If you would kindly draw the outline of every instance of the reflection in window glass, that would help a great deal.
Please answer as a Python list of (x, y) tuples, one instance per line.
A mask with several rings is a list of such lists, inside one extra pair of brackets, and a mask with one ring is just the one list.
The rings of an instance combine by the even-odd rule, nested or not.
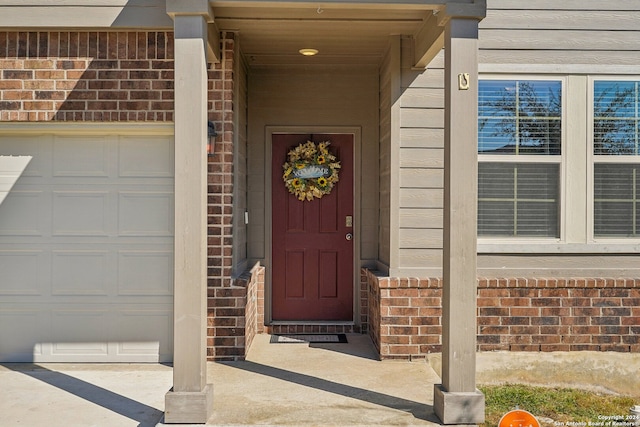
[(639, 139), (640, 123), (639, 103), (640, 99), (639, 90), (640, 81), (595, 81), (594, 86), (594, 155), (640, 155)]
[(524, 155), (528, 154), (547, 155), (559, 155), (561, 151), (561, 118), (562, 112), (561, 81), (552, 81), (484, 80), (479, 82), (479, 117), (478, 152), (482, 154), (507, 154)]

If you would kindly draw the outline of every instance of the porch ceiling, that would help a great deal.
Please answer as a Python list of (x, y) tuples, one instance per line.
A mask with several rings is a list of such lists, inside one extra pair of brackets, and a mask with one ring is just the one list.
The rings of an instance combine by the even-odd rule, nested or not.
[[(398, 8), (378, 6), (359, 7), (331, 4), (279, 5), (261, 6), (252, 1), (250, 6), (237, 6), (238, 2), (212, 2), (215, 22), (220, 30), (238, 31), (240, 47), (250, 66), (271, 65), (347, 64), (378, 65), (388, 46), (389, 35), (416, 35), (432, 15), (433, 6), (421, 5), (410, 8)], [(320, 52), (314, 57), (305, 57), (298, 52), (301, 48), (314, 48)]]

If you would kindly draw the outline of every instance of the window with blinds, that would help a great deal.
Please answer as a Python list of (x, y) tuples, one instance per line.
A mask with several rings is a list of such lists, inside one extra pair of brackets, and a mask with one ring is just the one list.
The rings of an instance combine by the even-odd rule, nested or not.
[(560, 169), (562, 145), (562, 82), (551, 80), (481, 80), (479, 84), (478, 145), (478, 235), (482, 237), (559, 237), (560, 195)]
[(593, 197), (594, 217), (594, 237), (640, 237), (639, 225), (640, 219), (640, 198), (640, 81), (615, 81), (595, 80), (594, 84), (593, 99), (593, 143), (594, 165), (593, 173), (594, 191)]

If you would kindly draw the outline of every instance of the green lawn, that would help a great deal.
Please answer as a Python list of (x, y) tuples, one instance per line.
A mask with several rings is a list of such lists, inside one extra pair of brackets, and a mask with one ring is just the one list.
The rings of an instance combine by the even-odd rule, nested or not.
[[(579, 427), (583, 426), (602, 427), (625, 427), (625, 424), (606, 424), (613, 419), (604, 417), (618, 416), (623, 417), (614, 421), (633, 424), (632, 420), (623, 418), (629, 416), (629, 409), (640, 402), (636, 402), (633, 398), (624, 396), (605, 395), (577, 389), (536, 387), (518, 384), (509, 384), (497, 386), (480, 386), (479, 389), (485, 394), (486, 402), (486, 418), (485, 427), (496, 427), (504, 414), (517, 407), (533, 414), (544, 425), (555, 425), (559, 427)], [(554, 420), (545, 422), (540, 418)]]

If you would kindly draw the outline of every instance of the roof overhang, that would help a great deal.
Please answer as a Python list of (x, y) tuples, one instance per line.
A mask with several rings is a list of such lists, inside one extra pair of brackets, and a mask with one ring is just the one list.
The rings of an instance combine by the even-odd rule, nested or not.
[[(345, 64), (378, 65), (388, 49), (390, 36), (406, 36), (414, 39), (411, 63), (417, 67), (425, 67), (444, 46), (444, 26), (451, 17), (482, 19), (486, 14), (486, 0), (362, 0), (358, 1), (328, 0), (319, 2), (288, 0), (272, 1), (266, 0), (214, 1), (210, 2), (213, 8), (214, 20), (221, 30), (237, 32), (241, 50), (250, 66), (272, 65)], [(310, 57), (303, 56), (298, 51), (304, 48), (318, 49), (318, 54)]]
[[(443, 26), (450, 16), (483, 18), (486, 13), (486, 0), (325, 0), (321, 2), (289, 0), (183, 0), (185, 4), (205, 5), (211, 12), (208, 18), (211, 34), (218, 34), (218, 30), (235, 32), (242, 52), (250, 66), (282, 64), (286, 65), (335, 64), (378, 65), (388, 49), (390, 36), (400, 35), (414, 38), (413, 64), (423, 68), (443, 47)], [(28, 31), (35, 29), (95, 30), (105, 29), (118, 30), (152, 30), (171, 29), (173, 25), (167, 9), (171, 4), (175, 6), (180, 3), (173, 0), (67, 0), (61, 3), (39, 0), (0, 0), (0, 28)], [(313, 48), (320, 52), (315, 56), (307, 57), (298, 53), (301, 48)], [(217, 57), (217, 38), (210, 39), (210, 54)]]
[[(391, 2), (350, 3), (331, 1), (319, 4), (310, 2), (224, 1), (212, 1), (215, 21), (220, 29), (236, 32), (241, 49), (249, 66), (279, 65), (330, 65), (343, 64), (378, 65), (388, 49), (389, 37), (393, 35), (415, 36), (421, 33), (425, 25), (442, 6), (417, 2), (410, 5), (395, 5)], [(300, 54), (299, 50), (304, 48), (318, 49), (318, 55), (308, 57)]]

